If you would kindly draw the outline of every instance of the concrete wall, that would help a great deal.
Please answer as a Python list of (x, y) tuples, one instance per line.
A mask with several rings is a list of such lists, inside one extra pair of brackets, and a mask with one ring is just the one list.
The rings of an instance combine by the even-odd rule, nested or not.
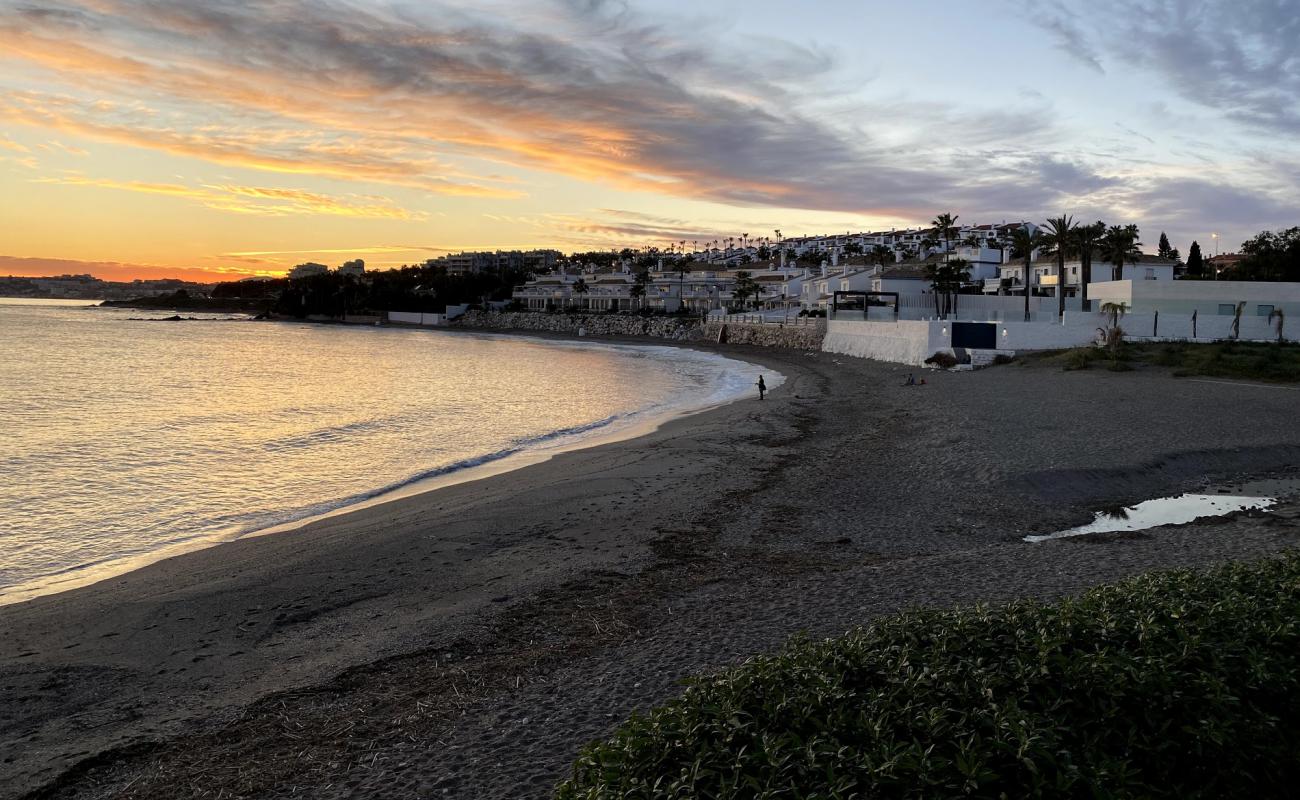
[(386, 316), (389, 323), (397, 324), (427, 326), (441, 326), (446, 324), (446, 314), (441, 314), (414, 312), (387, 312)]
[(1231, 281), (1194, 281), (1190, 280), (1164, 281), (1116, 281), (1096, 282), (1089, 284), (1089, 297), (1099, 303), (1119, 301), (1130, 306), (1131, 311), (1138, 313), (1159, 312), (1189, 315), (1194, 311), (1198, 312), (1198, 323), (1208, 316), (1228, 316), (1219, 314), (1219, 305), (1235, 305), (1243, 300), (1247, 304), (1243, 314), (1243, 327), (1246, 318), (1256, 316), (1260, 305), (1282, 309), (1289, 319), (1300, 319), (1300, 283)]
[(897, 363), (919, 366), (938, 349), (947, 347), (941, 335), (936, 337), (941, 327), (940, 323), (916, 321), (882, 322), (842, 320), (832, 320), (827, 323), (827, 332), (821, 349), (826, 352)]

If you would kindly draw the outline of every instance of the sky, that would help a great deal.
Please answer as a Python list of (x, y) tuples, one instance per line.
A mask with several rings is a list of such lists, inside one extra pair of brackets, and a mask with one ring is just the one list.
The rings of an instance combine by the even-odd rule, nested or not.
[(552, 247), (566, 251), (706, 242), (725, 236), (786, 236), (921, 225), (945, 211), (971, 223), (1045, 219), (1068, 212), (1080, 220), (1139, 225), (1148, 251), (1163, 231), (1185, 255), (1192, 240), (1227, 253), (1260, 230), (1300, 225), (1300, 0), (933, 0), (893, 1), (615, 0), (0, 0), (0, 276), (88, 272), (107, 279), (178, 277), (203, 281), (282, 273), (296, 262), (364, 259), (370, 269), (414, 263), (454, 250)]

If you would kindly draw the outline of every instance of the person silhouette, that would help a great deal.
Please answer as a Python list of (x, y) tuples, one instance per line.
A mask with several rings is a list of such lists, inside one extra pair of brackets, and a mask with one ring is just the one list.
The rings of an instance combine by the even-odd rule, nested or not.
[(757, 385), (761, 401), (762, 399), (763, 401), (766, 390), (766, 386), (762, 375), (760, 375), (756, 385)]

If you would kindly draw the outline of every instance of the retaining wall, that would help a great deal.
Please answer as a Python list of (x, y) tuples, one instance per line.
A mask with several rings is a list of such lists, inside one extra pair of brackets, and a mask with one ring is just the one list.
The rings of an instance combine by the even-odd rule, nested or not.
[(706, 326), (705, 335), (710, 341), (718, 341), (720, 333), (725, 326), (727, 343), (821, 351), (825, 334), (825, 322), (817, 321), (812, 323), (786, 326), (778, 323), (754, 324), (723, 322), (711, 322)]
[(574, 313), (498, 312), (469, 311), (449, 324), (454, 327), (504, 331), (517, 330), (547, 332), (575, 335), (581, 330), (588, 336), (642, 336), (682, 341), (700, 338), (703, 334), (700, 320), (693, 318), (653, 317), (611, 314), (607, 315)]
[(895, 322), (846, 321), (837, 319), (829, 322), (822, 349), (827, 352), (877, 360), (919, 366), (938, 349), (948, 349), (947, 340), (941, 335), (939, 323), (903, 320)]

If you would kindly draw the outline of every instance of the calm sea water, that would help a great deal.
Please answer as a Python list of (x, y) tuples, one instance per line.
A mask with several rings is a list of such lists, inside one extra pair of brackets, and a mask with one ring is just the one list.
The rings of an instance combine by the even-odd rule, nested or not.
[(329, 511), (423, 479), (557, 449), (644, 426), (651, 419), (714, 405), (751, 391), (759, 368), (719, 356), (661, 347), (601, 345), (396, 329), (265, 323), (203, 315), (203, 321), (142, 321), (161, 313), (0, 300), (0, 604), (63, 588), (169, 554)]

